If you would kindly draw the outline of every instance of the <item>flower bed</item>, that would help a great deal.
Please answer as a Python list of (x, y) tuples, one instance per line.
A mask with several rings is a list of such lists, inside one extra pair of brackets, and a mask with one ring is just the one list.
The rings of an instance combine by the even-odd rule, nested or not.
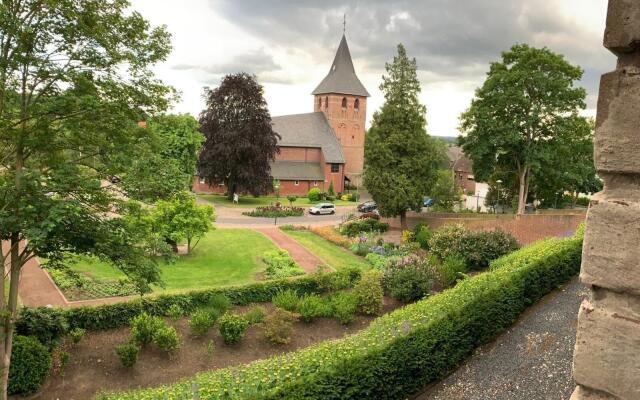
[(456, 287), (377, 319), (366, 330), (340, 340), (325, 342), (307, 349), (239, 367), (207, 372), (176, 384), (126, 393), (101, 396), (101, 400), (128, 400), (174, 398), (190, 398), (196, 389), (201, 399), (269, 399), (292, 398), (353, 399), (373, 398), (384, 399), (403, 398), (448, 373), (472, 353), (475, 348), (490, 341), (513, 323), (525, 308), (576, 274), (580, 266), (582, 237), (563, 240), (550, 239), (516, 252), (496, 262), (490, 271), (462, 281)]
[(263, 207), (258, 207), (254, 210), (249, 212), (243, 212), (243, 215), (254, 217), (264, 217), (268, 218), (300, 216), (304, 216), (304, 208), (299, 207), (277, 206), (261, 206)]
[(123, 279), (118, 281), (97, 281), (91, 278), (82, 275), (70, 270), (54, 270), (48, 270), (49, 274), (68, 300), (72, 301), (110, 297), (114, 297), (134, 295), (138, 293), (134, 284), (127, 279)]
[(263, 260), (267, 266), (264, 274), (270, 279), (279, 279), (305, 274), (304, 270), (294, 261), (286, 250), (279, 249), (281, 250), (267, 251), (263, 256)]

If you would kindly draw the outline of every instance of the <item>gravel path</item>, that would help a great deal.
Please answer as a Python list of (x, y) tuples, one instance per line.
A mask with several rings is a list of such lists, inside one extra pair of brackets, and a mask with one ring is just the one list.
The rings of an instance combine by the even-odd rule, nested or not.
[(477, 350), (469, 360), (448, 377), (428, 389), (413, 400), (565, 400), (569, 398), (575, 387), (571, 372), (572, 359), (575, 339), (578, 309), (582, 299), (587, 297), (587, 289), (574, 278), (567, 286), (550, 294), (526, 311), (516, 324), (492, 343)]

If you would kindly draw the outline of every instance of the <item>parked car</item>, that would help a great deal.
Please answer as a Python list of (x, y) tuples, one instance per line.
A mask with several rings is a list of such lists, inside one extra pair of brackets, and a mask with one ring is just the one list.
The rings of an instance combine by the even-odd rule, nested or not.
[(335, 205), (331, 203), (319, 203), (309, 209), (309, 214), (313, 215), (334, 214), (335, 214)]
[(434, 205), (434, 200), (430, 198), (426, 197), (424, 197), (422, 206), (425, 207), (430, 207)]
[(372, 212), (373, 211), (378, 209), (377, 204), (373, 201), (368, 201), (358, 205), (357, 208), (358, 211), (364, 213)]

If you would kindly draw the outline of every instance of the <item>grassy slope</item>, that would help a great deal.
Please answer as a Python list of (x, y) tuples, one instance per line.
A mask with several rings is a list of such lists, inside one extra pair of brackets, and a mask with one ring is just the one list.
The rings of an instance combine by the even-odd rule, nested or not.
[[(246, 229), (218, 229), (207, 234), (189, 256), (181, 256), (172, 264), (160, 263), (163, 279), (166, 285), (165, 289), (157, 288), (158, 291), (167, 291), (248, 283), (254, 280), (254, 275), (264, 267), (260, 258), (265, 251), (278, 249), (273, 243), (258, 232)], [(87, 274), (101, 280), (116, 280), (123, 277), (122, 273), (109, 265), (91, 260), (82, 259), (77, 263), (70, 266), (73, 270)]]
[(308, 249), (312, 253), (334, 268), (339, 269), (351, 265), (356, 266), (360, 268), (367, 269), (371, 267), (369, 263), (361, 257), (357, 256), (349, 251), (336, 245), (313, 233), (308, 231), (282, 231), (286, 234)]
[[(250, 196), (244, 196), (239, 198), (239, 203), (235, 204), (226, 197), (221, 195), (209, 194), (204, 195), (198, 195), (199, 197), (216, 205), (221, 205), (225, 207), (240, 207), (244, 208), (261, 206), (265, 206), (280, 201), (282, 205), (288, 206), (289, 202), (285, 197), (280, 197), (279, 201), (275, 197), (265, 196), (257, 197), (257, 198)], [(308, 198), (304, 197), (300, 197), (292, 205), (299, 207), (310, 207), (320, 202), (310, 202)], [(337, 206), (355, 206), (359, 203), (345, 201), (337, 199), (333, 203)]]

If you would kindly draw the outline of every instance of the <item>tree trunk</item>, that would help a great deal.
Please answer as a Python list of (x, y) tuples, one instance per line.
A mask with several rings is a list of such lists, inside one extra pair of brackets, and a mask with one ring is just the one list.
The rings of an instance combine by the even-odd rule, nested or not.
[(408, 226), (407, 222), (406, 211), (402, 211), (400, 214), (400, 219), (401, 229), (402, 231), (407, 230), (408, 230)]
[(10, 256), (10, 283), (9, 290), (8, 309), (1, 311), (6, 311), (3, 321), (3, 336), (1, 368), (2, 372), (2, 390), (0, 400), (6, 400), (8, 397), (8, 388), (9, 370), (11, 357), (14, 326), (17, 310), (18, 289), (20, 272), (22, 261), (20, 256), (19, 239), (19, 234), (13, 233), (10, 243), (11, 247)]
[(188, 237), (187, 240), (187, 255), (190, 254), (191, 250), (191, 237)]
[(518, 171), (519, 185), (518, 204), (517, 215), (523, 215), (525, 210), (526, 196), (526, 182), (527, 170), (525, 166)]

